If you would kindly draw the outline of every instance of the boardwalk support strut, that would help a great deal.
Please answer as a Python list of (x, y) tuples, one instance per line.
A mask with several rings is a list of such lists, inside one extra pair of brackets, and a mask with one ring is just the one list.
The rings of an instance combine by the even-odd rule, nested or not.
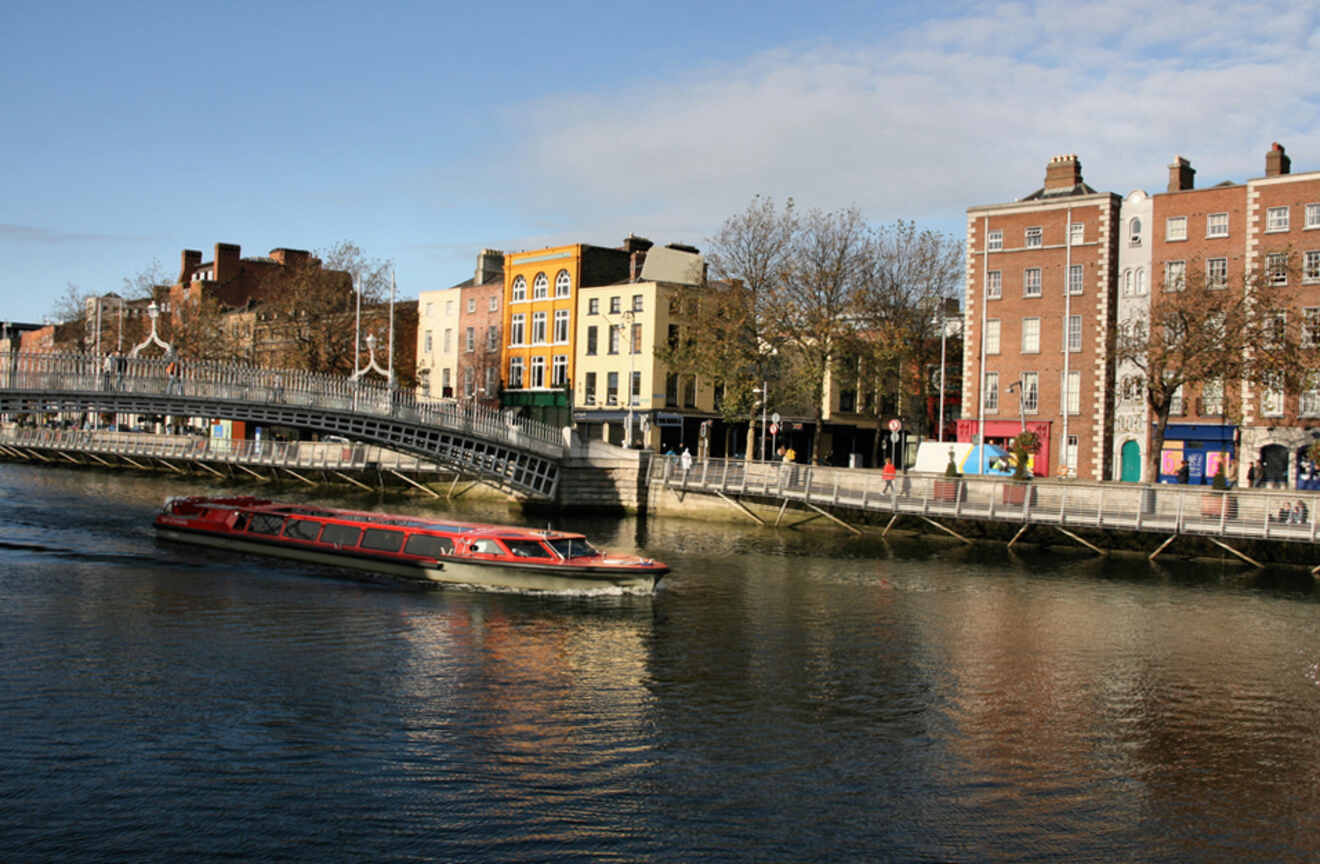
[(740, 501), (729, 498), (719, 491), (714, 492), (719, 498), (742, 512), (758, 524), (764, 527), (766, 525), (765, 521), (752, 512), (747, 506)]

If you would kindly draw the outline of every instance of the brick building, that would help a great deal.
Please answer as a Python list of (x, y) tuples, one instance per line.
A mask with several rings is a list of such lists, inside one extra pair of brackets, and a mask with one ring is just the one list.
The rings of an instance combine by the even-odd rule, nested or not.
[(983, 440), (1003, 446), (1023, 428), (1035, 431), (1042, 442), (1033, 464), (1034, 473), (1055, 475), (1062, 467), (1072, 476), (1101, 480), (1109, 474), (1113, 410), (1111, 391), (1114, 367), (1112, 336), (1116, 313), (1115, 276), (1120, 197), (1096, 191), (1083, 182), (1079, 158), (1069, 155), (1050, 159), (1042, 187), (1016, 202), (970, 207), (967, 212), (967, 276), (964, 321), (962, 411), (957, 427), (959, 441)]

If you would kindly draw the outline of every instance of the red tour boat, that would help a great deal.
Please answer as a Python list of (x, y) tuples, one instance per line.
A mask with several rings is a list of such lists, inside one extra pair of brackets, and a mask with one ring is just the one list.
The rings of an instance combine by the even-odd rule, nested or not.
[(280, 503), (252, 497), (214, 498), (192, 497), (169, 499), (154, 521), (159, 538), (386, 574), (402, 580), (537, 590), (580, 590), (615, 586), (650, 590), (669, 569), (664, 563), (634, 556), (609, 555), (593, 548), (581, 534), (510, 526), (433, 520), (415, 516), (395, 515)]

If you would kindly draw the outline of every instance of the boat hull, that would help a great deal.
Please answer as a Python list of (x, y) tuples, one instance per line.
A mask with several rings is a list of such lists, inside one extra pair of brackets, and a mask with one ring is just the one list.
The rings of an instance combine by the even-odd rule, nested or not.
[(433, 563), (389, 560), (374, 557), (350, 555), (276, 542), (265, 542), (207, 532), (174, 528), (157, 524), (157, 537), (166, 540), (259, 555), (269, 556), (386, 576), (399, 581), (423, 584), (447, 584), (515, 590), (577, 592), (607, 589), (623, 589), (631, 591), (652, 591), (661, 573), (602, 568), (571, 568), (556, 566), (525, 566), (504, 562), (475, 563), (453, 559), (437, 560)]

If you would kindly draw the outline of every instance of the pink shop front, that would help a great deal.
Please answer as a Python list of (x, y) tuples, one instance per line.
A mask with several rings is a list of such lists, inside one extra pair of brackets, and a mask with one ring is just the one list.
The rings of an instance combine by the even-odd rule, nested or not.
[[(1029, 421), (1024, 425), (1028, 431), (1035, 432), (1041, 443), (1040, 448), (1030, 463), (1034, 474), (1038, 476), (1049, 476), (1049, 467), (1051, 463), (1051, 421)], [(1019, 420), (985, 420), (984, 425), (985, 443), (999, 446), (1009, 451), (1011, 442), (1022, 430), (1023, 426)], [(957, 441), (965, 443), (976, 443), (979, 423), (975, 418), (957, 420)]]

